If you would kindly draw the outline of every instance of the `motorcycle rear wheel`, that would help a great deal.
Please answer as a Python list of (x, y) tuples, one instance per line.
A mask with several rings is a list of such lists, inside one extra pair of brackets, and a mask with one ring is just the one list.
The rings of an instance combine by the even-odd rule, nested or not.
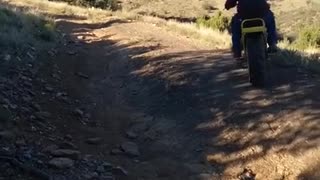
[(256, 34), (251, 34), (246, 36), (245, 44), (246, 48), (246, 58), (248, 62), (249, 74), (249, 79), (251, 84), (255, 87), (266, 87), (268, 83), (267, 72), (267, 49), (264, 35), (261, 33), (254, 33)]

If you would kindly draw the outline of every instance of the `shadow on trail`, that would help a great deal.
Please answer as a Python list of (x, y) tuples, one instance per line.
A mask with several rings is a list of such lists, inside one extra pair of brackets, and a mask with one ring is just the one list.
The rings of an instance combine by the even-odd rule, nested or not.
[[(310, 74), (295, 67), (287, 68), (272, 67), (272, 74), (273, 87), (265, 90), (253, 89), (248, 82), (247, 71), (236, 68), (228, 52), (224, 51), (191, 51), (171, 53), (163, 53), (155, 57), (135, 57), (164, 48), (156, 46), (139, 46), (139, 42), (122, 45), (114, 41), (104, 39), (100, 41), (95, 41), (85, 44), (89, 49), (105, 47), (110, 47), (105, 51), (97, 54), (107, 54), (104, 61), (90, 58), (93, 62), (85, 62), (96, 66), (91, 73), (84, 64), (79, 65), (88, 75), (95, 74), (104, 74), (105, 77), (112, 76), (112, 72), (108, 74), (102, 69), (99, 73), (100, 64), (118, 63), (129, 63), (127, 67), (116, 72), (125, 80), (121, 86), (125, 87), (126, 100), (129, 105), (137, 111), (145, 113), (155, 118), (149, 123), (149, 129), (154, 129), (156, 136), (152, 137), (152, 141), (137, 140), (145, 146), (143, 160), (160, 159), (159, 154), (174, 159), (178, 162), (192, 162), (197, 163), (197, 159), (204, 157), (216, 173), (221, 173), (228, 177), (228, 168), (237, 165), (243, 166), (259, 160), (273, 153), (287, 153), (294, 155), (302, 154), (319, 146), (320, 126), (318, 122), (320, 105), (319, 98), (316, 94), (319, 90), (319, 82)], [(65, 22), (70, 28), (70, 33), (79, 33), (98, 28), (108, 28), (108, 25), (88, 25)], [(102, 105), (107, 102), (116, 103), (111, 95), (105, 96)], [(97, 119), (103, 119), (107, 115), (103, 114)], [(74, 66), (75, 61), (70, 61), (70, 66)], [(175, 178), (184, 175), (176, 173)], [(103, 108), (96, 111), (104, 111)]]
[[(141, 63), (141, 59), (136, 59), (138, 65), (135, 72), (137, 76), (134, 82), (140, 82), (143, 89), (134, 97), (130, 97), (133, 106), (138, 104), (152, 116), (165, 118), (157, 118), (151, 123), (160, 124), (170, 124), (161, 132), (164, 138), (159, 138), (163, 145), (162, 150), (172, 152), (185, 152), (193, 152), (200, 147), (205, 149), (204, 154), (212, 166), (222, 168), (220, 173), (230, 166), (239, 165), (244, 167), (251, 162), (257, 161), (273, 153), (288, 153), (295, 156), (319, 147), (320, 129), (318, 120), (320, 116), (320, 105), (317, 93), (320, 89), (319, 82), (315, 76), (295, 67), (285, 68), (273, 67), (271, 72), (273, 85), (270, 89), (262, 90), (252, 88), (248, 83), (247, 72), (236, 68), (229, 55), (223, 52), (198, 51), (165, 54), (152, 58), (146, 58), (145, 63)], [(196, 152), (192, 154), (178, 157), (181, 161), (196, 156)], [(157, 121), (174, 121), (172, 122), (159, 122)], [(176, 142), (172, 137), (177, 138)]]

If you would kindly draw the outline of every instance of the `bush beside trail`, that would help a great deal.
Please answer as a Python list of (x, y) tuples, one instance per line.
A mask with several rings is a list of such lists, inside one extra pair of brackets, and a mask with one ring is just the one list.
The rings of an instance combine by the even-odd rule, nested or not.
[(298, 37), (296, 41), (296, 46), (300, 49), (304, 49), (312, 47), (315, 48), (320, 48), (320, 24), (318, 25), (312, 25), (301, 28), (300, 33), (299, 31)]
[(230, 17), (225, 16), (221, 13), (223, 12), (218, 12), (217, 14), (209, 18), (203, 17), (197, 19), (196, 23), (198, 27), (202, 26), (205, 27), (210, 28), (214, 30), (224, 31), (228, 29), (229, 27), (230, 21)]

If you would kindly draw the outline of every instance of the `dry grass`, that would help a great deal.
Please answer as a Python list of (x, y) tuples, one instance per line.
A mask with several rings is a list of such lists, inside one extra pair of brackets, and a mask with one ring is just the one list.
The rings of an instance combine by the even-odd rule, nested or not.
[(277, 55), (272, 58), (273, 62), (282, 66), (298, 66), (306, 68), (313, 71), (313, 72), (320, 73), (320, 50), (319, 48), (311, 47), (304, 49), (303, 50), (298, 48), (286, 40), (282, 40), (284, 41), (279, 42), (278, 46), (279, 46), (281, 50), (280, 51)]
[(129, 20), (141, 20), (145, 18), (144, 16), (128, 11), (115, 11), (114, 13), (113, 11), (113, 16), (117, 17), (118, 18)]
[(193, 38), (200, 41), (200, 42), (205, 43), (216, 49), (223, 49), (230, 48), (231, 44), (231, 40), (230, 35), (226, 32), (221, 32), (217, 30), (213, 30), (209, 28), (201, 26), (197, 28), (197, 25), (193, 23), (181, 23), (174, 21), (168, 21), (167, 24), (167, 29), (172, 30), (181, 34), (188, 37)]
[(2, 56), (7, 56), (11, 54), (14, 54), (18, 56), (23, 56), (27, 53), (29, 57), (32, 57), (31, 52), (35, 54), (35, 50), (40, 50), (45, 48), (49, 46), (55, 41), (56, 37), (55, 26), (54, 22), (50, 19), (39, 16), (32, 11), (25, 11), (14, 9), (8, 9), (2, 8), (0, 11), (0, 25), (1, 23), (0, 32), (0, 46), (2, 50), (1, 53)]
[[(222, 10), (224, 9), (225, 0), (218, 0), (214, 1), (206, 0), (191, 0), (187, 2), (183, 0), (124, 0), (124, 2), (122, 5), (124, 10), (135, 13), (139, 13), (145, 15), (150, 15), (160, 17), (172, 17), (177, 19), (188, 18), (196, 18), (200, 17), (204, 15), (214, 15), (215, 11)], [(289, 36), (295, 36), (298, 30), (299, 26), (314, 23), (312, 22), (320, 21), (320, 5), (319, 0), (282, 0), (280, 1), (270, 1), (272, 9), (275, 13), (280, 31), (285, 34)], [(231, 11), (223, 11), (230, 16), (235, 12), (235, 8)]]
[(17, 7), (26, 9), (40, 15), (51, 16), (55, 18), (63, 16), (68, 16), (76, 18), (86, 18), (90, 20), (91, 21), (99, 21), (106, 18), (107, 17), (112, 15), (112, 11), (103, 10), (95, 8), (85, 8), (69, 5), (65, 3), (59, 2), (53, 2), (46, 0), (3, 0), (0, 2), (7, 4)]
[(213, 8), (217, 6), (215, 2), (207, 0), (202, 1), (200, 0), (190, 0), (186, 2), (185, 0), (130, 0), (125, 0), (122, 5), (125, 10), (140, 14), (146, 15), (150, 15), (162, 17), (188, 18), (192, 18), (202, 16), (206, 14), (210, 14)]
[(200, 27), (198, 26), (194, 23), (183, 23), (172, 20), (167, 21), (159, 18), (156, 18), (148, 16), (145, 16), (141, 19), (146, 22), (153, 23), (168, 30), (179, 34), (195, 40), (196, 41), (200, 43), (205, 44), (213, 48), (214, 49), (226, 49), (231, 47), (231, 38), (227, 31), (221, 32), (217, 30), (213, 30), (209, 28), (201, 26)]

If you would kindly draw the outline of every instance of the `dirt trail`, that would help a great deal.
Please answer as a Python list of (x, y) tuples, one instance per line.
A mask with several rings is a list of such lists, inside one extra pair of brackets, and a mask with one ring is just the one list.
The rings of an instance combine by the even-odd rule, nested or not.
[[(140, 22), (129, 22), (117, 19), (110, 19), (104, 24), (93, 24), (78, 20), (60, 19), (57, 26), (66, 34), (66, 45), (60, 47), (54, 61), (43, 72), (53, 84), (64, 88), (67, 94), (78, 101), (77, 107), (56, 102), (47, 103), (48, 108), (56, 117), (57, 132), (62, 135), (70, 134), (81, 151), (121, 165), (130, 172), (128, 177), (122, 177), (118, 179), (143, 179), (147, 180), (166, 179), (228, 179), (238, 179), (237, 174), (248, 168), (252, 169), (258, 179), (318, 179), (315, 169), (319, 168), (320, 151), (318, 149), (320, 133), (319, 119), (319, 77), (298, 68), (285, 68), (273, 67), (272, 73), (274, 86), (266, 90), (253, 89), (248, 83), (246, 71), (235, 67), (228, 51), (211, 50), (194, 41), (151, 24)], [(121, 155), (113, 155), (109, 153), (125, 141), (134, 141), (139, 146), (140, 156), (131, 158)], [(102, 137), (103, 143), (98, 146), (92, 146), (85, 143), (86, 139), (92, 137)], [(78, 108), (85, 113), (83, 119), (74, 118), (71, 112)], [(50, 76), (60, 70), (62, 79), (58, 82)], [(130, 140), (125, 135), (130, 131), (138, 136)]]

